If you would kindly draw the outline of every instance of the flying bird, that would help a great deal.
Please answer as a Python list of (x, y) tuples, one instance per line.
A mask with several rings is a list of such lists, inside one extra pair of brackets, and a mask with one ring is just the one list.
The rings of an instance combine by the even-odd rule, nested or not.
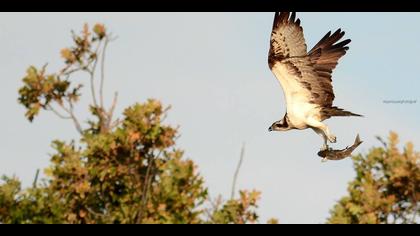
[(331, 144), (336, 142), (336, 136), (330, 132), (328, 126), (321, 122), (335, 116), (362, 116), (337, 107), (332, 105), (335, 97), (332, 84), (332, 71), (337, 65), (340, 58), (344, 55), (349, 48), (350, 39), (340, 41), (343, 37), (345, 32), (339, 29), (333, 33), (329, 32), (308, 52), (304, 37), (303, 29), (300, 25), (300, 19), (296, 19), (296, 13), (281, 12), (281, 13), (276, 12), (274, 18), (273, 26), (271, 35), (268, 59), (268, 63), (271, 70), (283, 88), (286, 104), (286, 113), (282, 119), (275, 122), (269, 127), (269, 131), (286, 131), (294, 129), (302, 130), (310, 128), (323, 137), (324, 143), (321, 150), (328, 150), (328, 140)]

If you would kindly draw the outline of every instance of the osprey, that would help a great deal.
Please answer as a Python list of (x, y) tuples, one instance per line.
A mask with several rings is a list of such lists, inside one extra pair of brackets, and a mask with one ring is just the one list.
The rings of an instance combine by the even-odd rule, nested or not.
[(332, 34), (328, 32), (308, 53), (305, 41), (302, 27), (300, 25), (300, 19), (296, 19), (296, 14), (294, 11), (291, 15), (287, 12), (280, 13), (276, 12), (274, 17), (274, 21), (271, 36), (268, 63), (271, 70), (283, 88), (286, 104), (286, 113), (282, 119), (273, 123), (269, 128), (269, 131), (285, 131), (293, 129), (301, 130), (310, 128), (323, 137), (324, 143), (322, 150), (328, 149), (328, 141), (332, 143), (336, 143), (336, 136), (331, 133), (329, 128), (321, 122), (334, 116), (361, 116), (334, 106), (333, 103), (335, 96), (333, 91), (331, 75), (339, 60), (346, 52), (350, 48), (347, 46), (351, 40), (347, 39), (340, 42), (345, 33), (339, 29)]

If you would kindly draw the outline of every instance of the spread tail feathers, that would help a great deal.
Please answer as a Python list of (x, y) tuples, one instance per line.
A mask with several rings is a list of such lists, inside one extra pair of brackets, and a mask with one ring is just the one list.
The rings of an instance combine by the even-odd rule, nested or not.
[(322, 110), (322, 114), (325, 118), (329, 118), (333, 116), (354, 116), (363, 117), (362, 115), (356, 114), (349, 111), (344, 111), (346, 110), (336, 107), (331, 107), (329, 108), (323, 108)]

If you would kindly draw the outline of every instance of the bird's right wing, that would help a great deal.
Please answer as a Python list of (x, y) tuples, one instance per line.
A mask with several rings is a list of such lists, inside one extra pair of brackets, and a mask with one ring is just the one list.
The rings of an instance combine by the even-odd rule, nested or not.
[(276, 12), (275, 14), (271, 36), (270, 41), (270, 47), (268, 59), (270, 69), (276, 61), (280, 61), (287, 58), (299, 56), (307, 56), (307, 46), (306, 46), (302, 27), (300, 25), (300, 19), (296, 19), (296, 12), (292, 12), (291, 17), (289, 12), (282, 12), (280, 13)]
[(268, 58), (268, 64), (273, 73), (282, 86), (288, 110), (297, 102), (308, 102), (311, 95), (307, 82), (302, 81), (303, 76), (312, 78), (316, 75), (310, 65), (311, 63), (307, 55), (307, 48), (304, 37), (303, 29), (300, 25), (300, 19), (296, 19), (296, 13), (281, 12), (281, 13), (276, 12), (274, 18), (273, 26), (270, 41), (270, 48)]

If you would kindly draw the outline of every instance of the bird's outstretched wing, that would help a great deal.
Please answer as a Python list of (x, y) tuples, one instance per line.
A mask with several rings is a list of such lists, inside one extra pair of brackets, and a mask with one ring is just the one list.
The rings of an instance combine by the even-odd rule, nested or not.
[(283, 12), (281, 13), (276, 13), (274, 19), (270, 42), (270, 47), (268, 60), (270, 66), (277, 61), (280, 61), (287, 58), (299, 56), (304, 56), (307, 54), (307, 50), (303, 33), (303, 29), (300, 25), (300, 19), (295, 20), (296, 18), (296, 13), (292, 13), (291, 17), (288, 12)]
[(337, 65), (340, 58), (345, 55), (347, 50), (350, 48), (347, 45), (352, 41), (349, 39), (347, 39), (338, 43), (337, 42), (344, 36), (345, 32), (339, 29), (331, 35), (331, 31), (326, 34), (308, 53), (310, 60), (317, 75), (317, 79), (323, 83), (324, 91), (326, 92), (324, 96), (319, 96), (323, 98), (318, 100), (318, 102), (322, 102), (324, 106), (331, 107), (333, 101), (335, 97), (333, 93), (333, 89), (331, 84), (332, 78), (331, 80), (333, 70)]
[(334, 33), (328, 32), (308, 53), (306, 46), (302, 27), (300, 25), (300, 20), (296, 18), (296, 13), (275, 13), (273, 28), (271, 35), (270, 46), (268, 61), (270, 68), (280, 82), (283, 88), (288, 106), (297, 102), (301, 102), (315, 104), (324, 109), (335, 109), (332, 105), (334, 98), (331, 76), (333, 70), (336, 66), (339, 59), (345, 54), (348, 49), (347, 44), (351, 41), (348, 39), (338, 43), (345, 33), (339, 29)]

